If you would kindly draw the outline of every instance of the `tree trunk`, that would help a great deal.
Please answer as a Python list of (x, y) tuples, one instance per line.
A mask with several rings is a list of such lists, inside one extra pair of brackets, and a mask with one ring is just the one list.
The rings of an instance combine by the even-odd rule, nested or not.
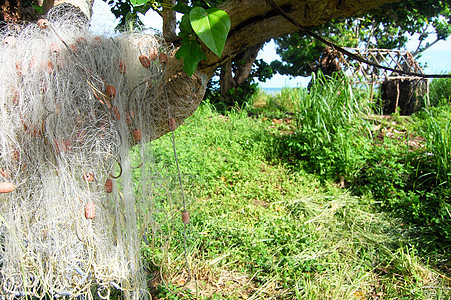
[(253, 65), (257, 57), (259, 52), (263, 48), (263, 43), (259, 43), (255, 45), (248, 48), (243, 52), (238, 55), (235, 60), (236, 62), (236, 69), (234, 79), (236, 87), (237, 86), (241, 85), (249, 76), (251, 74)]
[(176, 0), (164, 0), (163, 3), (164, 4), (162, 13), (163, 19), (163, 38), (166, 40), (172, 40), (177, 36), (176, 33), (176, 12), (169, 7), (171, 7), (176, 4)]
[[(227, 92), (231, 89), (239, 86), (248, 79), (252, 71), (253, 65), (257, 57), (259, 52), (263, 46), (263, 42), (258, 44), (250, 47), (238, 55), (232, 60), (228, 60), (221, 68), (220, 77), (220, 94), (222, 98), (229, 100), (230, 96)], [(232, 69), (232, 65), (234, 66), (233, 71)]]
[(220, 81), (219, 79), (220, 87), (220, 93), (221, 97), (226, 98), (227, 98), (227, 93), (231, 88), (235, 86), (233, 77), (232, 72), (232, 60), (230, 59), (224, 63), (220, 70)]

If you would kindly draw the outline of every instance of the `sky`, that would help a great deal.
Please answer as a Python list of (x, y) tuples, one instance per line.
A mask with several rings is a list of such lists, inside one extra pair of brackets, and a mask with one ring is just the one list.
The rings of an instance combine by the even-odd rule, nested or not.
[[(426, 73), (447, 73), (451, 72), (451, 37), (448, 40), (439, 42), (424, 52), (422, 57), (418, 61), (423, 64), (428, 64), (424, 71)], [(98, 34), (111, 35), (114, 31), (114, 29), (118, 22), (112, 14), (108, 5), (103, 0), (95, 0), (93, 7), (93, 15), (91, 23), (91, 30)], [(305, 86), (309, 83), (309, 78), (284, 76), (277, 74), (270, 79), (259, 84), (263, 88), (276, 88)], [(273, 39), (263, 47), (257, 58), (262, 59), (268, 63), (279, 58), (276, 52), (276, 46)], [(161, 30), (161, 18), (155, 12), (151, 11), (141, 18), (146, 26), (154, 29)], [(407, 45), (407, 50), (413, 51), (417, 44), (414, 37)]]

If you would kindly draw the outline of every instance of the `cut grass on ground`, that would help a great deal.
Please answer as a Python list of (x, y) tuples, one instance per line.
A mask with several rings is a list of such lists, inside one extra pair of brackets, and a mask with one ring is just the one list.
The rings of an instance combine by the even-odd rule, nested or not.
[[(249, 118), (246, 112), (232, 112), (224, 116), (215, 112), (208, 104), (204, 104), (176, 133), (176, 145), (184, 179), (190, 217), (187, 232), (188, 258), (192, 280), (184, 289), (173, 288), (185, 283), (188, 275), (184, 261), (182, 224), (178, 217), (182, 209), (179, 199), (170, 209), (175, 223), (167, 232), (169, 242), (143, 247), (143, 253), (152, 272), (151, 277), (161, 299), (332, 299), (450, 299), (450, 274), (440, 272), (422, 259), (405, 235), (402, 221), (374, 209), (376, 205), (370, 197), (356, 197), (333, 183), (319, 181), (317, 177), (299, 169), (295, 170), (268, 158), (275, 140), (280, 138), (273, 126), (286, 126), (286, 121), (275, 125), (272, 119), (263, 117)], [(170, 136), (166, 136), (150, 145), (156, 161), (174, 175), (175, 169)], [(156, 220), (162, 210), (154, 212)], [(170, 288), (165, 288), (162, 279)]]

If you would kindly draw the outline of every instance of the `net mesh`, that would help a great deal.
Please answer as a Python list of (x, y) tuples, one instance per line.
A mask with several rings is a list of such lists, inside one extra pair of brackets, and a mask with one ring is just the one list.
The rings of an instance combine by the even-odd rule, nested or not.
[[(182, 63), (173, 58), (174, 50), (154, 33), (129, 33), (111, 37), (95, 36), (89, 32), (86, 19), (69, 7), (62, 5), (50, 11), (44, 23), (10, 26), (1, 33), (0, 63), (3, 74), (0, 78), (0, 178), (1, 184), (14, 183), (13, 192), (0, 188), (0, 221), (0, 292), (7, 297), (26, 295), (42, 296), (46, 295), (92, 296), (93, 285), (100, 296), (107, 298), (112, 288), (122, 290), (127, 298), (146, 298), (145, 284), (141, 270), (139, 252), (140, 238), (137, 223), (144, 229), (151, 220), (149, 213), (152, 209), (152, 183), (141, 184), (141, 195), (137, 197), (133, 186), (130, 147), (139, 143), (144, 144), (163, 135), (194, 112), (200, 102), (206, 81), (194, 76), (190, 77), (180, 72)], [(152, 159), (142, 153), (141, 159)]]

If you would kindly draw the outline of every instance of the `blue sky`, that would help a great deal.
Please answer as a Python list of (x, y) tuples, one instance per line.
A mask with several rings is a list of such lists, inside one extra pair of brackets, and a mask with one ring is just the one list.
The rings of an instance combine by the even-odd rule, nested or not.
[[(426, 73), (447, 73), (451, 72), (451, 38), (447, 40), (439, 42), (426, 51), (419, 60), (420, 63), (427, 64)], [(117, 24), (114, 16), (105, 2), (101, 0), (95, 0), (93, 8), (94, 13), (91, 23), (92, 30), (99, 34), (111, 34)], [(259, 85), (264, 88), (279, 88), (286, 87), (307, 86), (309, 78), (282, 76), (277, 74), (271, 79)], [(272, 41), (267, 43), (257, 57), (264, 60), (268, 63), (279, 58), (275, 50), (275, 43)], [(161, 19), (155, 12), (148, 12), (142, 19), (147, 27), (149, 27), (161, 30)], [(417, 44), (413, 38), (412, 42), (407, 45), (407, 50), (414, 50)]]

